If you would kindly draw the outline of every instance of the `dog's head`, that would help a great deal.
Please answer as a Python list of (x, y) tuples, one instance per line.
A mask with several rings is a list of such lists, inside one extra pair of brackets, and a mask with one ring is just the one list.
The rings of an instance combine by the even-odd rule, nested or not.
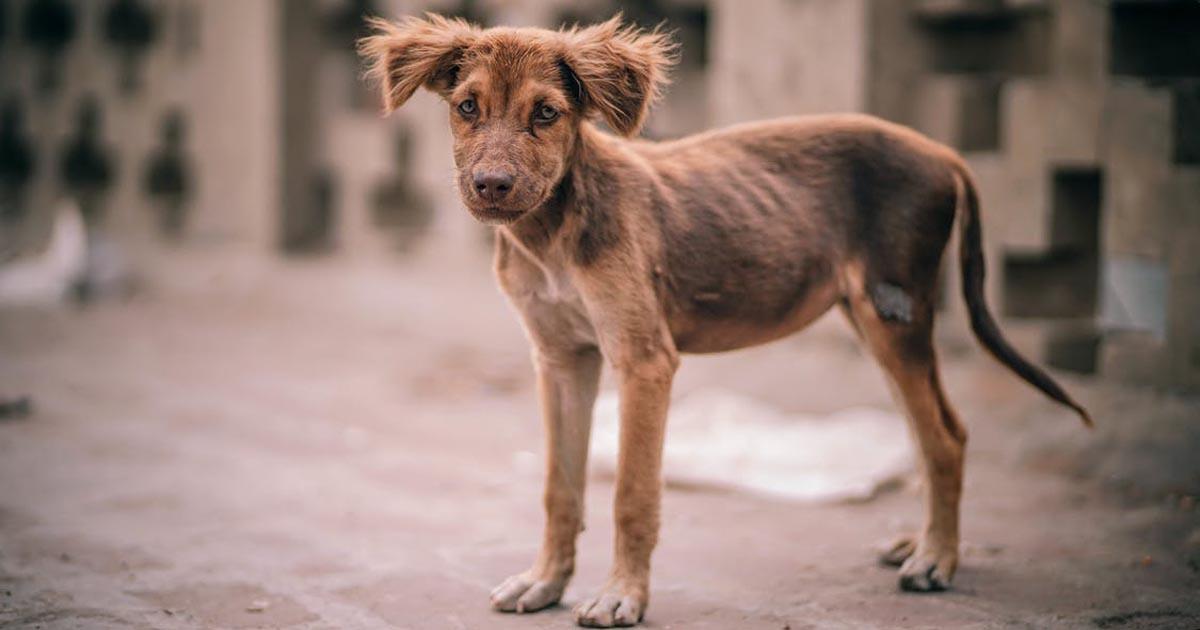
[(529, 28), (478, 28), (461, 21), (428, 14), (425, 19), (410, 17), (394, 23), (374, 19), (375, 34), (359, 41), (360, 52), (371, 64), (371, 73), (381, 81), (386, 113), (403, 105), (421, 85), (441, 95), (449, 105), (458, 185), (463, 202), (476, 218), (491, 224), (511, 223), (546, 202), (562, 179), (572, 157), (582, 121), (593, 116), (602, 118), (614, 131), (627, 136), (636, 134), (665, 81), (665, 71), (672, 61), (674, 46), (662, 31), (644, 32), (621, 24), (620, 16), (591, 27), (555, 31)]

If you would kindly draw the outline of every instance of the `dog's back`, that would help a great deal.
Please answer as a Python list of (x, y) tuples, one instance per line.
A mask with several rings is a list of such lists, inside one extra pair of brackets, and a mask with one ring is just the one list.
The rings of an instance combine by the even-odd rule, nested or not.
[(931, 291), (956, 213), (955, 160), (950, 150), (906, 129), (863, 114), (787, 118), (746, 124), (663, 143), (630, 142), (627, 148), (644, 158), (655, 180), (654, 203), (640, 205), (653, 216), (662, 244), (663, 280), (680, 350), (697, 352), (718, 351), (773, 339), (800, 328), (832, 306), (845, 286), (839, 272), (851, 266), (869, 270), (876, 279), (909, 288), (919, 296)]

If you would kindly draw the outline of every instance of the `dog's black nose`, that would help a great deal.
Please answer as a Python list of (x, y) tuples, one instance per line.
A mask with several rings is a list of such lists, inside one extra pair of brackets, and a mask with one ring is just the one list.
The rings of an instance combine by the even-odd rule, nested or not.
[(508, 194), (512, 188), (514, 178), (511, 174), (499, 171), (476, 171), (473, 176), (473, 180), (476, 191), (482, 198), (492, 202), (498, 202)]

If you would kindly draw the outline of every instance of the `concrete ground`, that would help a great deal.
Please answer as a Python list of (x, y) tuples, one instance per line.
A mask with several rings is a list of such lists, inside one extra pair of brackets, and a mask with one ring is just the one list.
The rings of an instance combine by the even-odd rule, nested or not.
[[(540, 533), (540, 434), (525, 343), (483, 263), (437, 273), (412, 271), (410, 266), (336, 262), (238, 262), (191, 255), (137, 297), (58, 311), (0, 311), (0, 394), (31, 394), (35, 413), (23, 419), (0, 420), (0, 627), (19, 628), (570, 628), (570, 606), (601, 583), (609, 562), (612, 482), (592, 480), (577, 575), (561, 607), (523, 617), (490, 612), (489, 588), (531, 561)], [(949, 389), (971, 431), (963, 520), (964, 554), (953, 592), (934, 595), (901, 594), (893, 570), (875, 565), (872, 545), (918, 526), (920, 512), (915, 491), (901, 488), (860, 504), (804, 505), (699, 489), (668, 488), (646, 626), (654, 628), (1200, 628), (1200, 544), (1194, 496), (1200, 488), (1200, 400), (1065, 378), (1092, 409), (1101, 428), (1092, 433), (957, 338), (950, 322), (941, 345)], [(824, 413), (852, 404), (891, 405), (881, 378), (834, 317), (799, 336), (751, 351), (685, 360), (676, 392), (720, 385), (789, 410)]]

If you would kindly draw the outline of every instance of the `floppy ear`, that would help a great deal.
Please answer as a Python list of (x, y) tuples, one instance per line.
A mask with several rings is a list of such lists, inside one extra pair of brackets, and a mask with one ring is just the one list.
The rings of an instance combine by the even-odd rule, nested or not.
[(380, 81), (383, 93), (385, 114), (404, 104), (421, 85), (446, 97), (457, 81), (458, 65), (466, 49), (476, 41), (480, 31), (461, 19), (449, 19), (433, 14), (426, 14), (425, 19), (410, 16), (394, 23), (378, 18), (370, 18), (368, 23), (377, 33), (358, 41), (358, 52), (369, 64), (368, 75)]
[(584, 107), (600, 115), (614, 131), (631, 137), (639, 131), (651, 106), (667, 83), (666, 72), (675, 61), (676, 44), (662, 30), (643, 31), (632, 25), (622, 26), (622, 17), (619, 13), (608, 21), (585, 28), (574, 28), (564, 32), (567, 42), (566, 65), (577, 77)]

